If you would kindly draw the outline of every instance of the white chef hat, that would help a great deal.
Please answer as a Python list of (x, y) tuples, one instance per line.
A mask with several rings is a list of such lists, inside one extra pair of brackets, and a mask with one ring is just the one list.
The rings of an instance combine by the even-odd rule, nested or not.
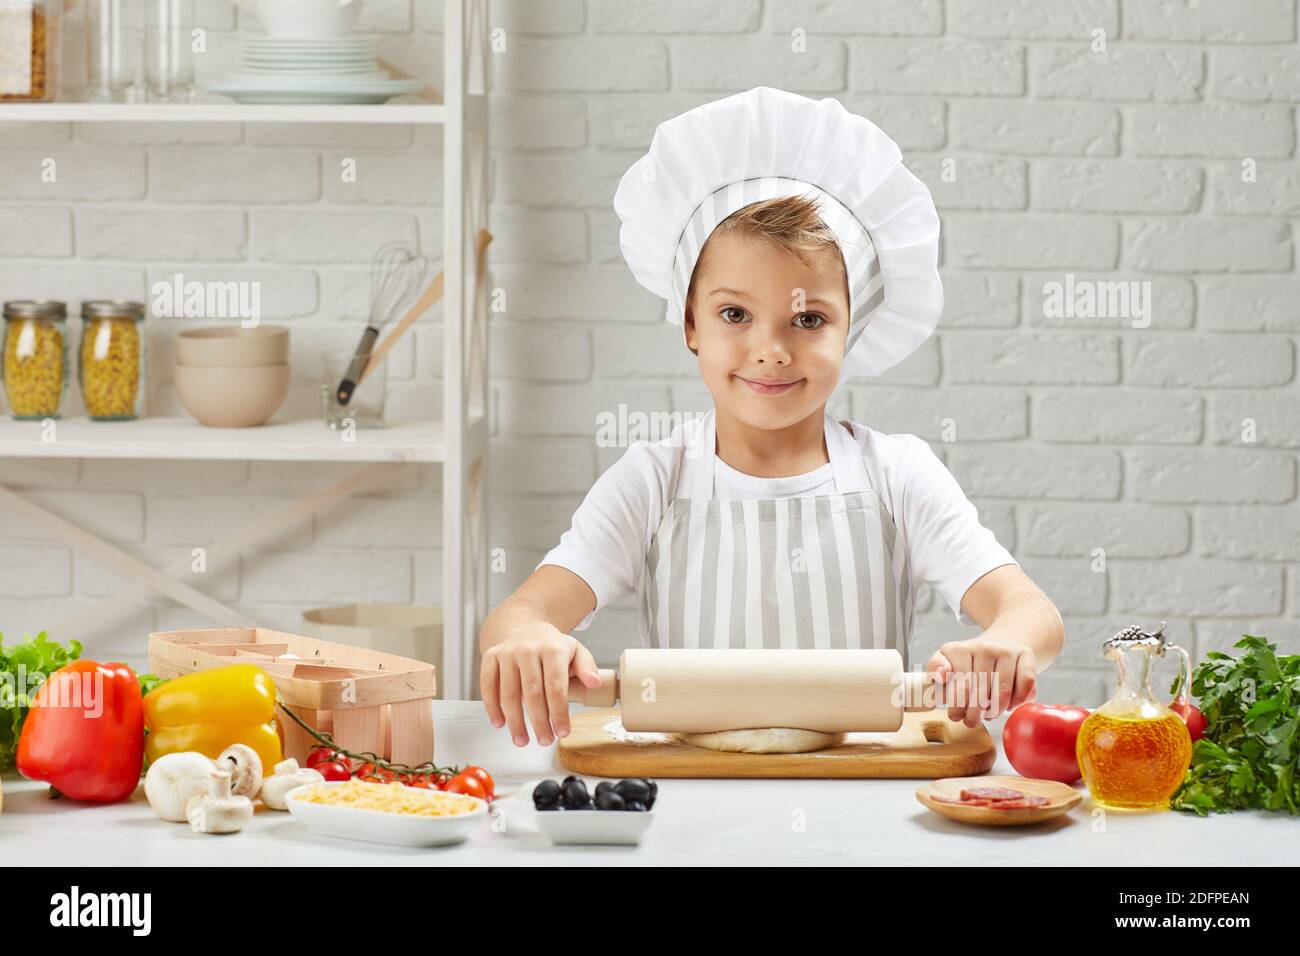
[(621, 222), (620, 247), (639, 284), (667, 301), (667, 321), (683, 325), (686, 291), (700, 252), (713, 229), (735, 210), (764, 199), (801, 194), (815, 200), (824, 223), (834, 232), (844, 259), (850, 293), (850, 324), (841, 383), (850, 375), (878, 375), (916, 350), (935, 328), (942, 309), (942, 288), (937, 269), (939, 220), (928, 188), (902, 165), (899, 147), (871, 121), (849, 112), (835, 99), (812, 100), (783, 90), (760, 87), (697, 107), (658, 125), (648, 153), (635, 162), (621, 178), (613, 203)]

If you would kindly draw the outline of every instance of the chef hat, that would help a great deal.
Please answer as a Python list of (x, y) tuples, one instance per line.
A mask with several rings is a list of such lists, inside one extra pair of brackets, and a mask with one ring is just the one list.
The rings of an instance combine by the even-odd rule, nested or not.
[(762, 199), (799, 195), (815, 200), (823, 220), (836, 237), (845, 263), (850, 293), (850, 324), (841, 383), (850, 375), (878, 375), (916, 350), (935, 328), (942, 309), (942, 288), (937, 269), (939, 222), (928, 188), (902, 165), (899, 147), (869, 120), (849, 112), (835, 99), (814, 100), (778, 89), (760, 87), (697, 107), (658, 125), (648, 152), (622, 175), (613, 203), (621, 220), (620, 245), (624, 256), (639, 284), (667, 301), (667, 321), (683, 325), (687, 287), (700, 253), (711, 231), (734, 211)]

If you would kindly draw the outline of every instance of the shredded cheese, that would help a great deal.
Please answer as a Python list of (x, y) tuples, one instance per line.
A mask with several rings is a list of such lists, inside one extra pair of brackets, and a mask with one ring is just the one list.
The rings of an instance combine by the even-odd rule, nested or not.
[(451, 816), (474, 812), (478, 804), (473, 798), (463, 795), (411, 788), (396, 782), (387, 784), (370, 782), (353, 779), (335, 786), (317, 784), (306, 790), (294, 795), (292, 799), (308, 803), (343, 806), (360, 809), (419, 816)]

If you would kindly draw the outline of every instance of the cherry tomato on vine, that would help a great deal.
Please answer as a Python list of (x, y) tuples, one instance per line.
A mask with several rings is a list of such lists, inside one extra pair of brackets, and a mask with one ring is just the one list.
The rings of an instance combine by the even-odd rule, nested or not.
[(486, 795), (486, 799), (490, 800), (494, 798), (495, 792), (495, 785), (492, 776), (482, 767), (475, 765), (471, 765), (464, 768), (460, 774), (474, 776), (478, 778), (483, 785)]
[(464, 794), (486, 800), (487, 796), (483, 783), (477, 776), (463, 772), (458, 774), (449, 781), (444, 788), (446, 792)]
[(341, 761), (335, 760), (318, 764), (314, 767), (323, 777), (325, 781), (345, 781), (350, 779), (352, 775), (350, 768)]
[(348, 763), (348, 759), (336, 749), (323, 746), (313, 747), (307, 758), (306, 765), (309, 768), (316, 768), (319, 764), (334, 761), (338, 761)]

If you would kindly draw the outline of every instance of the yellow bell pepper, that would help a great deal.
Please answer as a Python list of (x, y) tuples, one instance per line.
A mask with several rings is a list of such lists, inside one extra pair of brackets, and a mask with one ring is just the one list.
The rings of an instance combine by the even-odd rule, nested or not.
[(149, 763), (166, 754), (181, 752), (199, 752), (215, 760), (227, 746), (238, 743), (252, 747), (261, 758), (264, 776), (272, 774), (275, 764), (281, 761), (281, 744), (274, 718), (276, 691), (272, 678), (256, 664), (236, 664), (231, 666), (186, 674), (163, 683), (143, 698), (144, 720), (147, 731), (145, 751)]

